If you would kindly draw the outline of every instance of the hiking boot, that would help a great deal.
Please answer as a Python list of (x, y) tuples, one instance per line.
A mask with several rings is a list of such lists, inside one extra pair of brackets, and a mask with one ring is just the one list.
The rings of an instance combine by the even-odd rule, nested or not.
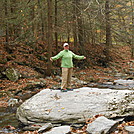
[(67, 92), (69, 90), (65, 89), (61, 89), (61, 92)]
[(73, 89), (71, 88), (67, 88), (68, 91), (73, 91)]

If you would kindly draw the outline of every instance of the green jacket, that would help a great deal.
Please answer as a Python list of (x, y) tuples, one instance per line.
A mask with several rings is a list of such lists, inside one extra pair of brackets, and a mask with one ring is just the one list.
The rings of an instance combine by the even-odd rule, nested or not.
[(56, 60), (60, 58), (62, 59), (61, 62), (61, 67), (69, 68), (73, 67), (73, 58), (76, 59), (80, 60), (85, 58), (83, 57), (85, 56), (80, 56), (73, 53), (72, 51), (68, 50), (63, 50), (59, 52), (56, 56), (52, 57), (52, 60)]

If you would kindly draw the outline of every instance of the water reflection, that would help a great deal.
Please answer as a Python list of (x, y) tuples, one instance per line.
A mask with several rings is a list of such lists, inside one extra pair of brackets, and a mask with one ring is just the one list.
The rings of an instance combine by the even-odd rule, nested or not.
[(15, 109), (10, 107), (6, 108), (2, 108), (1, 106), (0, 111), (0, 133), (4, 133), (2, 134), (6, 133), (10, 133), (9, 132), (13, 133), (13, 132), (17, 131), (17, 129), (11, 130), (10, 131), (10, 126), (14, 126), (12, 127), (17, 128), (18, 126), (18, 120), (16, 118), (16, 110), (13, 110)]

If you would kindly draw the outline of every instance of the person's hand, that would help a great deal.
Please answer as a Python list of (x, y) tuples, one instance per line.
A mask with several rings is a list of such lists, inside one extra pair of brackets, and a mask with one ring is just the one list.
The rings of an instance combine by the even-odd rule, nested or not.
[(51, 57), (50, 60), (51, 61), (53, 61)]
[(86, 57), (83, 58), (86, 59)]

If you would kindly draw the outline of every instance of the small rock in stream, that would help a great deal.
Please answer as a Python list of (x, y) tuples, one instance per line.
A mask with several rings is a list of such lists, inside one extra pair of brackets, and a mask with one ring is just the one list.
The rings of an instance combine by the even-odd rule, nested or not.
[(51, 131), (44, 133), (42, 134), (66, 134), (70, 132), (70, 126), (59, 126), (61, 127), (56, 127), (51, 130)]
[(134, 134), (134, 126), (125, 126), (125, 130), (129, 132), (129, 134)]
[(49, 130), (53, 127), (51, 123), (47, 123), (43, 125), (38, 131), (38, 133), (41, 133)]
[(106, 134), (114, 131), (115, 129), (116, 127), (117, 129), (118, 122), (111, 120), (110, 120), (103, 116), (102, 116), (100, 117), (99, 117), (94, 121), (90, 124), (88, 124), (87, 129), (88, 132), (92, 134), (102, 134), (102, 133)]

